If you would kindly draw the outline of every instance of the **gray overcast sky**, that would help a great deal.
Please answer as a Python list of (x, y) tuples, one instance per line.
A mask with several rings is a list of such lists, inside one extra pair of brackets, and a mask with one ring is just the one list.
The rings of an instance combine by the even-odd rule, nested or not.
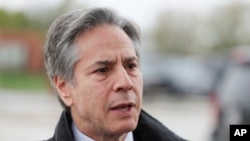
[[(202, 12), (206, 13), (210, 11), (215, 7), (225, 4), (229, 2), (240, 2), (238, 1), (250, 2), (250, 0), (87, 0), (74, 0), (75, 2), (80, 3), (91, 6), (105, 6), (110, 7), (115, 9), (122, 15), (134, 21), (144, 30), (145, 30), (151, 26), (157, 14), (161, 11), (170, 9), (171, 10), (177, 10), (181, 11), (185, 10), (196, 11), (200, 13)], [(22, 10), (32, 9), (32, 10), (41, 8), (43, 11), (47, 7), (53, 7), (59, 4), (62, 0), (0, 0), (0, 7), (8, 9), (11, 11)]]

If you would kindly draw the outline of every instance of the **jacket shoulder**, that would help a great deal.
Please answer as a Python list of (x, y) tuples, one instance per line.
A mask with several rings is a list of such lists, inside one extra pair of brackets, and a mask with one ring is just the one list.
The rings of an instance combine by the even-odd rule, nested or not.
[(140, 140), (147, 141), (155, 140), (160, 141), (186, 141), (180, 137), (173, 132), (165, 126), (160, 122), (143, 110), (142, 110), (140, 115), (137, 127), (134, 131), (133, 133), (135, 140), (136, 141), (142, 141)]

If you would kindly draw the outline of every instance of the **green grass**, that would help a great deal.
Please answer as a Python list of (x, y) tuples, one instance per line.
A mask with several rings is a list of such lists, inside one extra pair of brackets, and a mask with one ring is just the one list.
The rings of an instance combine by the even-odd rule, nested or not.
[(0, 72), (0, 88), (7, 89), (16, 89), (29, 90), (44, 89), (48, 88), (49, 83), (47, 78), (45, 75), (39, 74), (30, 74), (22, 72), (14, 72), (10, 73), (6, 72)]

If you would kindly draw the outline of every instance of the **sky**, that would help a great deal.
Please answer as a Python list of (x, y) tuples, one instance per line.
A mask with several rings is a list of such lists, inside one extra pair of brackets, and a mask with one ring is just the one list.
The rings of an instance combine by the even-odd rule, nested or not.
[[(77, 3), (82, 4), (89, 6), (104, 7), (110, 7), (116, 10), (120, 14), (136, 22), (140, 26), (142, 30), (146, 30), (151, 27), (154, 23), (156, 19), (158, 14), (162, 11), (168, 10), (185, 11), (190, 11), (202, 13), (208, 13), (216, 7), (231, 2), (237, 2), (241, 1), (246, 2), (250, 2), (250, 0), (87, 0), (73, 0)], [(58, 5), (62, 0), (0, 0), (0, 8), (4, 8), (10, 11), (26, 10), (34, 10), (41, 9), (45, 10), (47, 8), (52, 8)]]

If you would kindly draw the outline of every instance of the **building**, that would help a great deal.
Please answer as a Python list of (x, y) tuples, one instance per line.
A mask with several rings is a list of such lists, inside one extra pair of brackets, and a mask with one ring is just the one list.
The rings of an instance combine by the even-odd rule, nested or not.
[(34, 73), (43, 71), (43, 48), (42, 50), (44, 38), (42, 34), (34, 31), (18, 30), (9, 31), (1, 30), (0, 28), (0, 71), (25, 71)]

